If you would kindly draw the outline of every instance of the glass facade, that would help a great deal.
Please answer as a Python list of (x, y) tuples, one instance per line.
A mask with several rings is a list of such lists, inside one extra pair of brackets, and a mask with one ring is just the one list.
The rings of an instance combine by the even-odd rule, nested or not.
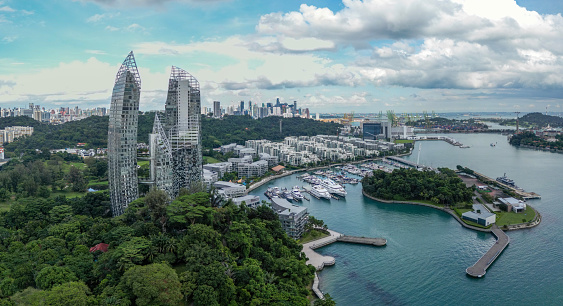
[(377, 122), (379, 123), (363, 123), (362, 125), (362, 129), (363, 139), (376, 139), (378, 135), (382, 135), (384, 131), (383, 132), (383, 127), (381, 123)]
[(109, 116), (108, 137), (108, 177), (111, 203), (113, 216), (118, 216), (122, 214), (130, 202), (138, 198), (137, 159), (137, 137), (138, 115), (141, 85), (141, 82), (134, 57), (133, 52), (130, 52), (117, 73), (113, 90)]

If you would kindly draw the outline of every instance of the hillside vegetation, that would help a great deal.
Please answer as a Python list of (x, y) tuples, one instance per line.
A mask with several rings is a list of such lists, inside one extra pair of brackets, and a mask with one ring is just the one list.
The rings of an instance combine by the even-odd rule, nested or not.
[[(222, 119), (202, 117), (202, 138), (204, 149), (208, 149), (235, 142), (241, 144), (250, 139), (267, 139), (273, 141), (282, 141), (285, 136), (310, 136), (322, 134), (335, 135), (341, 125), (334, 123), (327, 123), (301, 118), (291, 118), (269, 117), (257, 120), (247, 116), (227, 116)], [(78, 142), (86, 143), (85, 149), (107, 147), (107, 137), (109, 117), (92, 116), (82, 120), (70, 122), (60, 125), (51, 125), (38, 122), (28, 117), (18, 117), (0, 118), (0, 127), (19, 125), (34, 127), (34, 135), (27, 137), (21, 138), (10, 144), (6, 145), (6, 151), (20, 153), (31, 150), (40, 149), (59, 149), (75, 147)], [(138, 135), (138, 142), (148, 143), (148, 135), (153, 131), (154, 113), (147, 113), (139, 116)], [(283, 122), (282, 133), (279, 132), (280, 118)]]
[[(254, 119), (249, 116), (225, 116), (223, 119), (203, 118), (202, 125), (202, 139), (204, 148), (212, 148), (231, 143), (244, 144), (245, 140), (258, 139), (266, 139), (272, 141), (281, 141), (288, 136), (311, 136), (323, 134), (326, 135), (336, 135), (338, 130), (342, 125), (335, 123), (328, 123), (302, 118), (292, 118), (268, 117), (260, 119)], [(282, 133), (280, 133), (280, 119), (282, 122)]]
[(373, 176), (362, 178), (362, 184), (363, 190), (369, 195), (379, 199), (401, 201), (408, 201), (413, 200), (428, 201), (435, 204), (439, 204), (456, 205), (472, 201), (473, 190), (465, 186), (462, 180), (457, 176), (453, 170), (446, 168), (439, 168), (439, 173), (432, 171), (420, 171), (413, 169), (397, 169), (390, 173), (379, 170), (375, 171)]
[[(124, 215), (111, 219), (108, 192), (88, 193), (84, 198), (68, 199), (62, 197), (46, 199), (32, 198), (19, 201), (9, 212), (0, 213), (0, 305), (250, 305), (309, 305), (307, 285), (312, 282), (315, 268), (306, 264), (299, 245), (285, 234), (275, 213), (266, 206), (255, 210), (230, 204), (222, 207), (217, 206), (216, 198), (204, 192), (181, 196), (168, 205), (166, 195), (160, 191), (153, 191), (146, 196), (131, 203)], [(89, 250), (101, 243), (107, 244), (107, 252)]]
[[(519, 123), (523, 126), (537, 127), (540, 128), (547, 127), (548, 123), (552, 127), (563, 127), (563, 118), (556, 116), (547, 115), (537, 112), (535, 113), (530, 113), (523, 116), (519, 119)], [(502, 125), (516, 125), (516, 119), (512, 119), (506, 120), (499, 123)]]

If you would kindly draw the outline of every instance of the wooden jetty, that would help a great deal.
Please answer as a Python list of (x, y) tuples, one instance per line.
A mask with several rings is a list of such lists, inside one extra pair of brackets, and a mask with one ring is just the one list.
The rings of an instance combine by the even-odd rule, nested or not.
[(472, 266), (466, 269), (466, 273), (471, 276), (479, 278), (485, 275), (487, 269), (501, 253), (506, 247), (510, 242), (509, 238), (496, 224), (492, 226), (492, 233), (497, 239), (496, 243), (492, 247)]

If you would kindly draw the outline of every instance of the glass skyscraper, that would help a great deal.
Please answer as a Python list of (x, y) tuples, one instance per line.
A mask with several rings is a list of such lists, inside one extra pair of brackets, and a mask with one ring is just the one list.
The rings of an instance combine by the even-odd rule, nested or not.
[(108, 137), (108, 177), (110, 194), (110, 198), (113, 216), (118, 216), (122, 214), (127, 207), (129, 203), (138, 198), (137, 159), (137, 139), (138, 117), (141, 83), (133, 52), (131, 51), (121, 66), (117, 74), (114, 84), (109, 116)]
[(202, 177), (201, 117), (200, 86), (198, 81), (186, 71), (172, 65), (171, 77), (170, 75), (168, 93), (165, 108), (165, 121), (164, 126), (171, 148), (172, 156), (173, 188), (174, 198), (178, 193), (180, 188), (188, 188), (194, 183), (201, 181)]

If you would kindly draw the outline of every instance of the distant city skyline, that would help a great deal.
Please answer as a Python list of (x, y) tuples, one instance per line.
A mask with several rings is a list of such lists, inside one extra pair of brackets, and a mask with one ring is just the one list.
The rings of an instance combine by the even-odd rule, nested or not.
[(77, 105), (81, 108), (110, 107), (112, 80), (126, 53), (134, 51), (143, 83), (139, 109), (144, 111), (161, 109), (166, 99), (166, 82), (172, 63), (184, 67), (199, 80), (202, 88), (201, 107), (213, 108), (213, 101), (220, 101), (222, 106), (235, 105), (241, 101), (256, 103), (297, 103), (302, 109), (308, 108), (311, 113), (373, 113), (390, 109), (396, 112), (502, 112), (521, 111), (562, 113), (563, 107), (563, 41), (563, 3), (553, 0), (497, 0), (493, 2), (482, 0), (411, 0), (387, 1), (317, 0), (303, 1), (216, 0), (210, 1), (188, 0), (88, 0), (28, 1), (0, 0), (0, 108), (10, 108), (33, 103), (52, 108)]

